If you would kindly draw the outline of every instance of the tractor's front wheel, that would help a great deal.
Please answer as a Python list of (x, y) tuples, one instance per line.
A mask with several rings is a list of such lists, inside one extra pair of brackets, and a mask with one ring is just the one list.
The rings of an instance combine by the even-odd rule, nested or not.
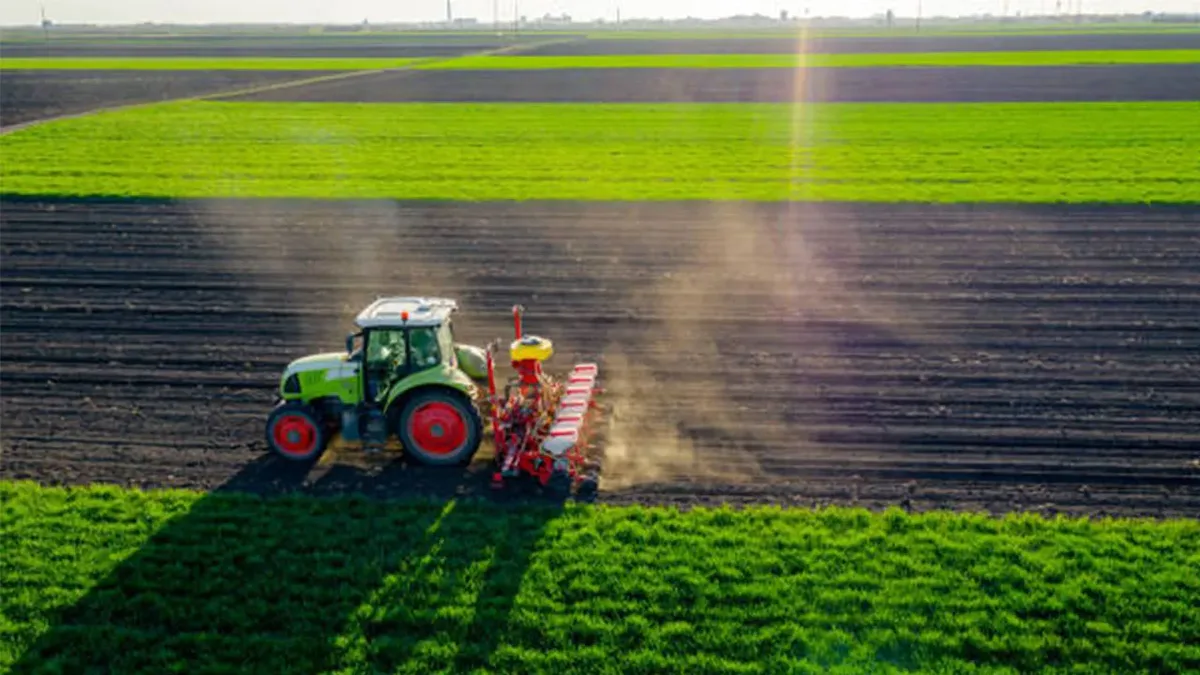
[(473, 459), (482, 439), (482, 421), (478, 411), (467, 397), (449, 391), (431, 390), (417, 393), (406, 402), (399, 416), (396, 432), (406, 452), (420, 463), (430, 465), (444, 465), (467, 464)]
[(325, 451), (329, 440), (329, 435), (326, 425), (322, 423), (316, 411), (305, 405), (294, 403), (280, 403), (268, 416), (266, 428), (266, 439), (268, 446), (272, 452), (288, 460), (300, 462), (315, 460)]

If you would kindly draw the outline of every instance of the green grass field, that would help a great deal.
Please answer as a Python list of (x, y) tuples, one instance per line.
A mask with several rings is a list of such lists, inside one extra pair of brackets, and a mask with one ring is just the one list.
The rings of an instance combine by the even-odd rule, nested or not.
[(726, 68), (781, 68), (958, 67), (1104, 65), (1200, 63), (1200, 50), (1120, 50), (1114, 51), (947, 52), (911, 53), (790, 54), (683, 54), (596, 56), (473, 56), (435, 61), (417, 66), (422, 69), (488, 70), (529, 70), (607, 68), (696, 68), (703, 69)]
[(1200, 668), (1200, 523), (1176, 522), (1046, 520), (1033, 516), (919, 515), (841, 510), (679, 510), (572, 506), (564, 510), (494, 505), (373, 503), (362, 499), (257, 498), (180, 492), (141, 493), (112, 487), (69, 490), (0, 482), (0, 533), (6, 543), (0, 574), (0, 667), (27, 673), (35, 662), (50, 672), (83, 672), (90, 663), (137, 672), (467, 672), (478, 666), (505, 672), (863, 673), (1180, 672)]
[(564, 104), (364, 104), (191, 102), (104, 113), (23, 130), (0, 138), (6, 168), (5, 193), (190, 197), (236, 196), (496, 200), (545, 199), (842, 200), (960, 202), (1172, 202), (1200, 200), (1200, 165), (1195, 161), (1194, 140), (1200, 133), (1200, 102), (1112, 104), (735, 104), (582, 105)]
[(204, 71), (221, 70), (309, 70), (369, 70), (405, 67), (419, 61), (413, 58), (344, 58), (266, 57), (262, 58), (240, 57), (60, 57), (36, 58), (10, 57), (0, 61), (0, 70), (200, 70)]

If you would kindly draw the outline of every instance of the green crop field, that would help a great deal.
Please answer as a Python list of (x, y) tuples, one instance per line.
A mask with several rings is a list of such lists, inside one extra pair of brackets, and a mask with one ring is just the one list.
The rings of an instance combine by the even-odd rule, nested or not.
[(1200, 133), (1200, 103), (1062, 104), (720, 104), (716, 105), (304, 104), (194, 102), (101, 114), (16, 132), (0, 139), (6, 164), (5, 193), (190, 197), (232, 196), (329, 197), (484, 200), (543, 199), (692, 199), (1078, 202), (1171, 202), (1200, 200), (1200, 165), (1195, 160), (1193, 139)]
[(922, 67), (1038, 66), (1200, 63), (1200, 50), (1121, 50), (1111, 51), (949, 52), (912, 53), (784, 54), (689, 54), (590, 56), (473, 56), (435, 61), (417, 66), (423, 69), (493, 70), (525, 70), (611, 68), (781, 68)]
[(918, 515), (842, 510), (696, 510), (572, 506), (566, 509), (379, 502), (130, 491), (113, 487), (66, 489), (0, 482), (0, 531), (6, 544), (0, 576), (0, 669), (53, 652), (57, 659), (39, 664), (53, 672), (83, 672), (95, 662), (121, 672), (443, 672), (485, 667), (510, 672), (945, 672), (1183, 672), (1200, 667), (1200, 523), (1045, 519), (1036, 516)]
[(201, 71), (228, 70), (370, 70), (405, 67), (420, 60), (412, 58), (363, 58), (247, 57), (57, 57), (35, 58), (9, 57), (0, 62), (0, 70), (196, 70)]

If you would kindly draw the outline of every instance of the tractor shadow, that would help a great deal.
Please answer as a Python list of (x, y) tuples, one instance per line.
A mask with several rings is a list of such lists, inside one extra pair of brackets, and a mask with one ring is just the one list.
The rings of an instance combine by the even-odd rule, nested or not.
[[(288, 672), (307, 673), (354, 669), (390, 670), (420, 662), (428, 669), (459, 672), (489, 666), (517, 600), (523, 576), (552, 522), (562, 514), (565, 503), (517, 486), (489, 498), (479, 492), (475, 473), (415, 471), (394, 461), (372, 470), (336, 464), (311, 483), (306, 468), (265, 455), (165, 523), (78, 599), (45, 617), (49, 626), (18, 659), (13, 673), (63, 672), (100, 673), (186, 671)], [(103, 558), (120, 553), (120, 544), (100, 543), (114, 550), (80, 550), (77, 555)], [(376, 495), (394, 496), (424, 481), (426, 488), (401, 499), (375, 499)]]

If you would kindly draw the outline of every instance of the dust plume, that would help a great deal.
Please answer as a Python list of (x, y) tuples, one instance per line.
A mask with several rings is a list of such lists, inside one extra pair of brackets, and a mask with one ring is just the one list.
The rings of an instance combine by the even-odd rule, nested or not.
[(837, 426), (836, 417), (824, 414), (825, 385), (820, 376), (846, 368), (847, 343), (864, 335), (901, 344), (925, 338), (920, 308), (890, 306), (865, 295), (853, 283), (858, 275), (856, 234), (838, 222), (827, 222), (820, 208), (716, 202), (691, 219), (685, 215), (643, 225), (639, 247), (662, 246), (661, 257), (674, 259), (654, 282), (635, 287), (625, 302), (637, 318), (634, 327), (611, 338), (604, 352), (608, 402), (615, 408), (605, 452), (602, 484), (611, 489), (684, 480), (763, 483), (772, 479), (772, 466), (793, 461), (836, 456), (811, 426)]
[(241, 200), (201, 202), (196, 208), (201, 230), (209, 235), (210, 246), (219, 252), (226, 271), (243, 285), (242, 296), (273, 313), (263, 319), (287, 322), (279, 330), (286, 337), (288, 353), (300, 356), (313, 352), (341, 350), (356, 314), (379, 295), (432, 295), (456, 297), (465, 289), (462, 278), (449, 273), (442, 257), (447, 254), (430, 243), (428, 214), (385, 200), (324, 204), (319, 202)]
[(632, 292), (627, 304), (645, 320), (645, 334), (614, 342), (605, 351), (609, 403), (615, 408), (604, 463), (604, 486), (614, 489), (655, 482), (701, 479), (725, 482), (762, 481), (765, 477), (755, 446), (784, 443), (801, 449), (809, 445), (803, 435), (785, 425), (784, 412), (752, 404), (755, 356), (781, 349), (779, 345), (755, 344), (771, 331), (754, 330), (760, 316), (792, 313), (802, 306), (805, 289), (792, 272), (812, 268), (795, 258), (804, 251), (780, 246), (763, 232), (741, 204), (719, 204), (694, 224), (682, 219), (655, 225), (666, 233), (666, 245), (678, 247), (687, 235), (692, 240), (683, 265), (663, 273), (661, 281)]
[(602, 487), (606, 490), (617, 490), (649, 483), (676, 481), (683, 479), (719, 481), (729, 483), (759, 477), (760, 473), (749, 456), (743, 457), (741, 463), (718, 456), (682, 432), (680, 420), (669, 407), (662, 404), (674, 395), (671, 383), (659, 381), (651, 369), (631, 361), (629, 356), (619, 353), (605, 356), (605, 401), (609, 409), (609, 427), (604, 439), (604, 463)]

